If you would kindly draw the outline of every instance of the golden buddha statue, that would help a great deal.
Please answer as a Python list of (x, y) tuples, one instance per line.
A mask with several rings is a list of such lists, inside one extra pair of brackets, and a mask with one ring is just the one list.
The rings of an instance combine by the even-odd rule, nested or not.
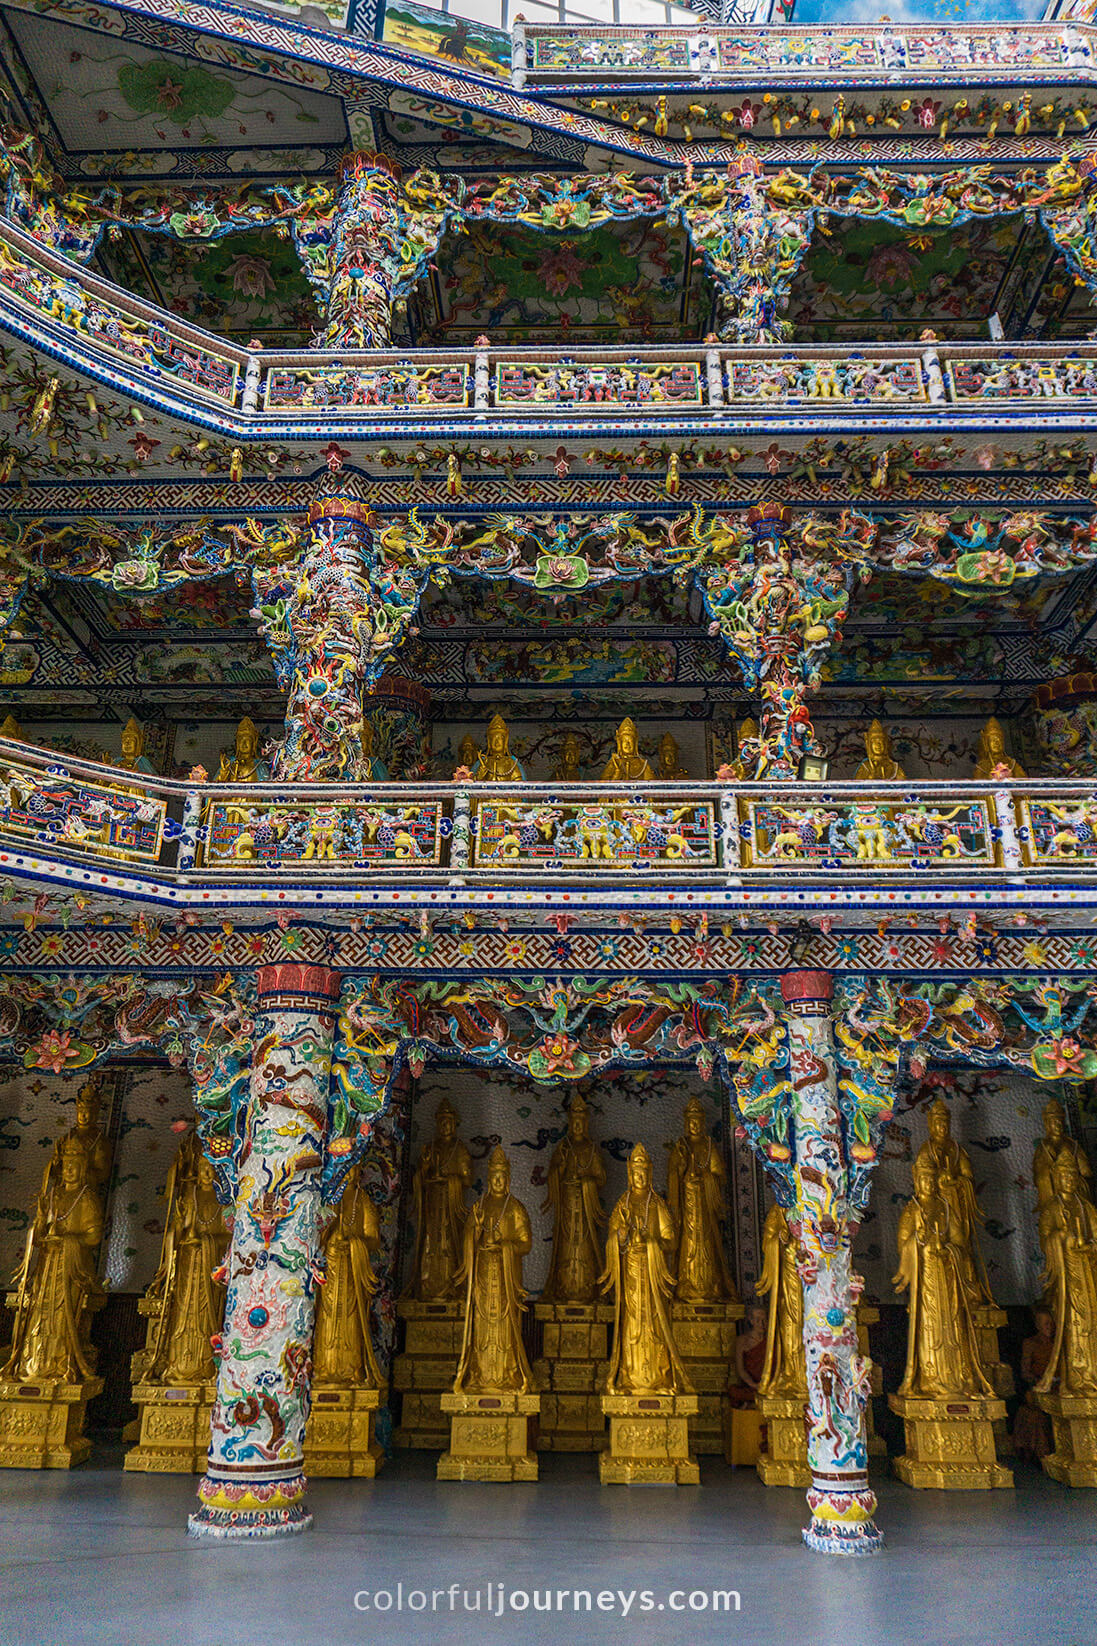
[(981, 1361), (967, 1269), (970, 1259), (950, 1204), (938, 1190), (940, 1178), (930, 1158), (921, 1154), (914, 1165), (914, 1196), (902, 1213), (898, 1233), (899, 1267), (892, 1284), (909, 1293), (907, 1361), (899, 1394), (944, 1401), (995, 1397)]
[(106, 1297), (95, 1272), (95, 1255), (103, 1235), (102, 1203), (90, 1173), (88, 1152), (71, 1132), (62, 1142), (59, 1172), (39, 1197), (15, 1283), (13, 1334), (8, 1357), (0, 1373), (4, 1379), (26, 1383), (54, 1381), (69, 1384), (94, 1376), (95, 1353), (90, 1344), (90, 1314), (101, 1306)]
[(668, 730), (660, 740), (658, 747), (658, 763), (656, 775), (660, 780), (671, 781), (686, 779), (689, 775), (679, 762), (679, 748), (676, 740)]
[(1067, 1152), (1059, 1154), (1052, 1170), (1052, 1192), (1039, 1214), (1039, 1233), (1046, 1263), (1045, 1285), (1056, 1327), (1053, 1347), (1047, 1369), (1036, 1387), (1037, 1394), (1055, 1391), (1061, 1396), (1097, 1398), (1097, 1208), (1087, 1193), (1075, 1156)]
[(570, 1102), (566, 1135), (553, 1150), (548, 1169), (548, 1190), (542, 1211), (553, 1210), (553, 1243), (548, 1275), (540, 1302), (586, 1304), (595, 1302), (601, 1263), (599, 1228), (606, 1221), (600, 1198), (607, 1177), (600, 1149), (589, 1136), (587, 1104), (577, 1091)]
[(739, 781), (749, 781), (757, 776), (759, 727), (757, 721), (748, 716), (739, 725), (736, 732), (736, 759), (730, 763), (735, 779)]
[(692, 1392), (674, 1340), (669, 1309), (675, 1281), (667, 1262), (674, 1250), (677, 1229), (666, 1202), (653, 1190), (651, 1160), (643, 1145), (637, 1143), (628, 1160), (628, 1189), (619, 1199), (609, 1219), (603, 1287), (612, 1297), (616, 1312), (606, 1394), (644, 1395)]
[(467, 732), (459, 747), (459, 764), (471, 773), (475, 766), (479, 757), (479, 752), (475, 741), (471, 734)]
[(236, 729), (233, 758), (222, 753), (217, 778), (217, 782), (231, 782), (248, 783), (266, 780), (270, 774), (268, 766), (258, 760), (259, 734), (254, 722), (247, 716), (243, 716)]
[(950, 1221), (950, 1240), (958, 1254), (957, 1260), (973, 1306), (993, 1303), (985, 1267), (977, 1240), (977, 1229), (982, 1220), (975, 1194), (973, 1169), (968, 1153), (952, 1138), (948, 1105), (938, 1098), (931, 1107), (928, 1116), (929, 1137), (916, 1157), (915, 1170), (924, 1165), (933, 1172), (934, 1192), (947, 1205)]
[(644, 781), (653, 780), (654, 775), (649, 762), (639, 751), (635, 725), (631, 718), (626, 718), (620, 723), (615, 735), (615, 750), (602, 772), (602, 781)]
[(153, 767), (145, 755), (145, 735), (143, 729), (135, 717), (131, 716), (123, 729), (121, 737), (121, 754), (113, 763), (126, 770), (153, 775)]
[(371, 1300), (379, 1285), (372, 1267), (372, 1256), (381, 1244), (378, 1211), (363, 1185), (360, 1168), (350, 1176), (334, 1216), (329, 1221), (320, 1241), (325, 1257), (325, 1277), (317, 1296), (313, 1346), (313, 1383), (379, 1389), (381, 1380), (372, 1345)]
[(1091, 1164), (1081, 1144), (1065, 1135), (1065, 1111), (1059, 1099), (1053, 1095), (1043, 1107), (1044, 1135), (1037, 1143), (1033, 1158), (1033, 1176), (1036, 1189), (1038, 1215), (1054, 1196), (1053, 1171), (1059, 1160), (1068, 1157), (1074, 1160), (1078, 1172), (1080, 1192), (1089, 1199), (1093, 1199), (1093, 1177)]
[(13, 714), (9, 712), (0, 727), (0, 738), (16, 741), (24, 741), (21, 727)]
[(100, 1121), (101, 1077), (93, 1074), (78, 1090), (76, 1101), (76, 1123), (54, 1145), (44, 1171), (41, 1193), (45, 1194), (50, 1186), (51, 1178), (59, 1174), (62, 1152), (69, 1139), (74, 1139), (84, 1150), (89, 1162), (89, 1181), (95, 1190), (105, 1189), (112, 1165), (112, 1150), (110, 1142)]
[(478, 781), (501, 782), (525, 781), (525, 773), (523, 767), (509, 751), (509, 731), (500, 714), (495, 714), (489, 722), (485, 750), (478, 753), (475, 765), (471, 768), (473, 779)]
[(369, 718), (363, 717), (361, 728), (361, 739), (362, 755), (360, 781), (387, 781), (389, 777), (388, 767), (373, 751), (374, 746), (375, 730), (373, 723)]
[(1003, 728), (997, 719), (992, 716), (985, 723), (980, 732), (978, 756), (972, 776), (977, 780), (990, 780), (1000, 768), (1006, 768), (1010, 778), (1024, 779), (1027, 775), (1022, 766), (1006, 752)]
[(462, 1265), (457, 1277), (466, 1294), (462, 1345), (454, 1387), (454, 1393), (526, 1392), (532, 1389), (532, 1374), (523, 1344), (522, 1325), (526, 1295), (522, 1283), (522, 1262), (533, 1241), (527, 1209), (510, 1193), (510, 1166), (504, 1151), (497, 1145), (488, 1161), (487, 1190), (471, 1207), (464, 1228)]
[(468, 1149), (456, 1136), (458, 1113), (444, 1097), (435, 1114), (435, 1139), (423, 1147), (415, 1172), (413, 1186), (416, 1247), (410, 1296), (421, 1301), (437, 1301), (457, 1296), (456, 1274), (460, 1264), (465, 1216), (465, 1194), (472, 1181), (472, 1161)]
[(722, 1156), (707, 1128), (704, 1107), (698, 1098), (692, 1097), (684, 1109), (684, 1134), (673, 1144), (668, 1165), (668, 1203), (677, 1231), (675, 1299), (680, 1302), (711, 1303), (736, 1300), (736, 1293), (728, 1273), (723, 1248), (722, 1226), (725, 1216), (724, 1205), (726, 1170)]
[(215, 1193), (213, 1167), (198, 1146), (193, 1133), (180, 1147), (166, 1186), (169, 1208), (158, 1273), (145, 1295), (151, 1301), (159, 1297), (160, 1307), (141, 1380), (175, 1387), (209, 1382), (217, 1375), (211, 1340), (222, 1329), (227, 1288), (211, 1278), (223, 1260), (229, 1237), (224, 1212)]
[(864, 735), (866, 758), (856, 770), (854, 779), (862, 781), (887, 781), (905, 778), (906, 774), (895, 759), (892, 751), (890, 735), (878, 719), (874, 719)]
[(758, 1296), (768, 1296), (768, 1315), (765, 1357), (757, 1392), (760, 1397), (806, 1399), (806, 1364), (803, 1337), (803, 1291), (796, 1260), (796, 1246), (784, 1208), (776, 1204), (768, 1212), (763, 1231), (763, 1268), (757, 1287)]
[(582, 753), (579, 737), (573, 732), (568, 732), (564, 738), (558, 763), (553, 775), (556, 780), (566, 782), (581, 781), (580, 765)]

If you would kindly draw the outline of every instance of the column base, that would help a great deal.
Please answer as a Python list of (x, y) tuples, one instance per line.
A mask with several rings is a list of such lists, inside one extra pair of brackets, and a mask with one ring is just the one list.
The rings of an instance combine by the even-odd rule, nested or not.
[(699, 1485), (699, 1467), (689, 1451), (688, 1421), (698, 1414), (698, 1396), (692, 1393), (637, 1395), (606, 1392), (601, 1398), (602, 1410), (609, 1419), (609, 1448), (599, 1456), (599, 1476), (602, 1484), (650, 1485)]
[(405, 1349), (393, 1362), (393, 1386), (401, 1395), (401, 1421), (393, 1436), (393, 1444), (401, 1448), (442, 1450), (449, 1444), (450, 1424), (441, 1407), (441, 1394), (451, 1392), (455, 1381), (463, 1331), (463, 1302), (454, 1298), (431, 1303), (402, 1298), (396, 1307), (399, 1315), (406, 1323)]
[(306, 1428), (304, 1455), (305, 1468), (309, 1477), (374, 1478), (384, 1463), (384, 1451), (375, 1438), (375, 1415), (381, 1400), (380, 1388), (352, 1388), (320, 1383), (312, 1387), (310, 1413)]
[(139, 1408), (137, 1443), (124, 1457), (123, 1468), (127, 1471), (175, 1473), (204, 1473), (208, 1460), (211, 1415), (215, 1397), (215, 1381), (179, 1386), (139, 1383), (134, 1387), (132, 1398)]
[(448, 1393), (441, 1397), (442, 1410), (451, 1416), (449, 1447), (438, 1460), (436, 1476), (437, 1480), (520, 1482), (532, 1482), (538, 1479), (538, 1460), (529, 1447), (529, 1419), (539, 1413), (540, 1394), (502, 1391)]
[(534, 1305), (535, 1318), (542, 1323), (542, 1356), (533, 1365), (535, 1380), (542, 1393), (537, 1450), (591, 1454), (603, 1450), (608, 1441), (600, 1396), (608, 1370), (608, 1327), (613, 1318), (613, 1307), (603, 1304), (579, 1304), (548, 1302)]
[(917, 1489), (976, 1490), (1013, 1487), (1013, 1474), (996, 1460), (994, 1424), (1005, 1417), (1004, 1402), (995, 1398), (978, 1396), (947, 1399), (897, 1394), (889, 1396), (889, 1407), (904, 1420), (906, 1453), (892, 1460), (893, 1471), (901, 1481)]
[(766, 1443), (756, 1465), (759, 1477), (765, 1485), (807, 1488), (811, 1485), (804, 1414), (807, 1401), (807, 1390), (794, 1396), (772, 1395), (759, 1396), (756, 1403), (758, 1412), (766, 1427)]
[(725, 1449), (729, 1412), (726, 1392), (730, 1368), (734, 1362), (736, 1323), (745, 1316), (745, 1306), (738, 1302), (696, 1303), (675, 1301), (672, 1306), (674, 1338), (688, 1378), (698, 1396), (698, 1414), (689, 1424), (690, 1447), (694, 1454), (721, 1455)]
[(32, 1469), (55, 1468), (67, 1469), (82, 1464), (90, 1456), (91, 1442), (83, 1434), (87, 1403), (102, 1391), (105, 1381), (98, 1376), (74, 1383), (46, 1380), (35, 1382), (0, 1381), (0, 1467)]
[(1054, 1451), (1041, 1460), (1041, 1466), (1047, 1475), (1061, 1484), (1073, 1487), (1097, 1488), (1097, 1397), (1062, 1395), (1055, 1392), (1036, 1396), (1037, 1405), (1051, 1417), (1054, 1439)]
[(305, 1503), (306, 1478), (301, 1474), (284, 1480), (269, 1482), (227, 1481), (205, 1476), (198, 1486), (199, 1510), (188, 1517), (188, 1536), (199, 1540), (236, 1541), (264, 1538), (269, 1539), (300, 1534), (312, 1526), (312, 1515)]
[(811, 1525), (802, 1531), (804, 1544), (816, 1552), (847, 1557), (862, 1557), (878, 1553), (884, 1547), (884, 1538), (873, 1519), (877, 1505), (875, 1494), (871, 1490), (867, 1478), (864, 1474), (847, 1479), (814, 1479), (806, 1497), (812, 1516)]

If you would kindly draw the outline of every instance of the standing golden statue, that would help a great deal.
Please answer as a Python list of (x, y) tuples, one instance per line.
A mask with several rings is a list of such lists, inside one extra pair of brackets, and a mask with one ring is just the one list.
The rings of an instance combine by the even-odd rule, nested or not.
[(525, 781), (525, 770), (519, 762), (509, 751), (509, 731), (502, 717), (497, 713), (491, 719), (488, 726), (485, 750), (479, 751), (475, 764), (471, 767), (473, 781), (501, 782)]
[(259, 741), (258, 729), (249, 716), (244, 716), (238, 724), (235, 736), (233, 757), (222, 753), (217, 778), (217, 782), (231, 782), (248, 783), (266, 780), (270, 776), (269, 767), (258, 759)]
[(131, 716), (123, 729), (121, 737), (121, 753), (113, 764), (127, 770), (153, 775), (153, 768), (145, 753), (145, 732), (135, 717)]
[(652, 780), (654, 776), (650, 763), (639, 750), (635, 725), (631, 718), (625, 718), (618, 727), (615, 736), (615, 749), (602, 772), (602, 781), (643, 781)]
[(933, 1157), (923, 1150), (913, 1169), (914, 1197), (902, 1212), (898, 1234), (899, 1267), (892, 1283), (909, 1294), (907, 1359), (899, 1392), (888, 1399), (892, 1409), (905, 1420), (906, 1451), (895, 1463), (896, 1474), (911, 1486), (958, 1489), (1012, 1485), (1011, 1473), (996, 1462), (993, 1423), (1005, 1419), (1005, 1403), (997, 1398), (981, 1356), (971, 1281), (970, 1252), (963, 1223), (940, 1188), (942, 1174)]
[(1056, 1327), (1047, 1368), (1032, 1392), (1037, 1405), (1051, 1417), (1055, 1450), (1040, 1459), (1045, 1472), (1064, 1485), (1097, 1487), (1097, 1209), (1088, 1193), (1074, 1155), (1066, 1151), (1058, 1156), (1052, 1171), (1052, 1194), (1039, 1213), (1039, 1231), (1046, 1264), (1045, 1284)]
[(375, 1414), (381, 1399), (381, 1378), (372, 1343), (371, 1301), (379, 1285), (371, 1261), (381, 1242), (378, 1212), (363, 1183), (361, 1165), (351, 1172), (337, 1207), (320, 1237), (325, 1263), (325, 1277), (318, 1291), (313, 1334), (311, 1404), (305, 1439), (305, 1467), (312, 1475), (373, 1478), (383, 1460), (383, 1451), (374, 1434)]
[(610, 1446), (599, 1458), (602, 1483), (696, 1483), (700, 1476), (688, 1449), (688, 1418), (697, 1414), (697, 1401), (676, 1346), (670, 1314), (675, 1278), (667, 1263), (674, 1253), (677, 1231), (668, 1205), (653, 1189), (651, 1160), (644, 1146), (637, 1142), (628, 1159), (628, 1185), (609, 1218), (602, 1285), (614, 1301), (615, 1313), (611, 1353), (602, 1404), (610, 1420)]
[(46, 1192), (53, 1176), (59, 1175), (62, 1152), (69, 1139), (74, 1139), (84, 1149), (89, 1165), (89, 1181), (96, 1190), (105, 1189), (112, 1165), (112, 1147), (100, 1120), (101, 1097), (101, 1077), (93, 1074), (78, 1090), (75, 1106), (76, 1112), (76, 1124), (55, 1142), (45, 1168), (42, 1183), (42, 1193)]
[(567, 1132), (553, 1152), (549, 1162), (547, 1196), (541, 1210), (553, 1212), (553, 1242), (548, 1276), (540, 1301), (559, 1303), (592, 1303), (596, 1299), (601, 1262), (600, 1227), (605, 1221), (600, 1198), (607, 1177), (600, 1149), (589, 1136), (587, 1105), (579, 1093), (573, 1094), (569, 1110)]
[(574, 732), (568, 732), (564, 737), (559, 758), (553, 775), (557, 781), (574, 782), (581, 780), (581, 765), (582, 751), (579, 739)]
[(977, 1228), (983, 1220), (976, 1201), (973, 1171), (969, 1155), (952, 1136), (949, 1108), (942, 1099), (937, 1099), (930, 1108), (928, 1118), (929, 1137), (919, 1151), (915, 1164), (915, 1172), (924, 1165), (933, 1172), (934, 1191), (945, 1203), (950, 1217), (950, 1241), (957, 1251), (965, 1286), (973, 1304), (984, 1303), (993, 1304), (984, 1262), (978, 1245)]
[(1093, 1193), (1093, 1173), (1089, 1159), (1080, 1143), (1067, 1136), (1065, 1110), (1060, 1100), (1053, 1095), (1043, 1107), (1044, 1135), (1037, 1143), (1033, 1158), (1033, 1175), (1037, 1196), (1038, 1215), (1054, 1196), (1053, 1171), (1059, 1160), (1067, 1156), (1074, 1160), (1080, 1180), (1081, 1192), (1092, 1200)]
[(415, 1171), (413, 1189), (416, 1244), (412, 1285), (408, 1294), (424, 1302), (454, 1297), (457, 1293), (456, 1274), (460, 1264), (465, 1216), (465, 1195), (472, 1181), (472, 1158), (465, 1144), (455, 1135), (459, 1114), (445, 1097), (436, 1110), (434, 1140), (424, 1146)]
[(725, 1217), (726, 1170), (722, 1156), (707, 1128), (704, 1106), (696, 1096), (688, 1101), (684, 1113), (684, 1133), (672, 1146), (668, 1167), (668, 1205), (677, 1230), (675, 1298), (680, 1302), (709, 1303), (738, 1300), (729, 1275), (724, 1255), (722, 1227)]
[(1020, 763), (1007, 754), (1003, 729), (998, 720), (992, 716), (986, 722), (980, 732), (978, 755), (973, 774), (976, 780), (988, 781), (996, 775), (1001, 776), (1003, 767), (1010, 778), (1024, 779), (1027, 775)]
[(662, 781), (674, 781), (688, 778), (689, 774), (680, 764), (679, 747), (672, 733), (667, 731), (660, 740), (658, 747), (658, 760), (656, 776)]
[(803, 1414), (808, 1396), (803, 1330), (803, 1289), (797, 1266), (797, 1243), (788, 1222), (787, 1210), (775, 1203), (767, 1215), (762, 1237), (763, 1267), (756, 1287), (758, 1295), (769, 1300), (764, 1358), (756, 1398), (757, 1409), (766, 1427), (766, 1443), (757, 1460), (758, 1475), (765, 1485), (804, 1486), (810, 1484)]
[(864, 735), (866, 758), (856, 770), (854, 779), (865, 781), (890, 781), (904, 778), (906, 774), (895, 758), (892, 749), (890, 735), (878, 719), (874, 718)]
[(465, 1223), (462, 1265), (457, 1277), (464, 1291), (464, 1317), (461, 1350), (452, 1394), (442, 1397), (442, 1410), (452, 1415), (450, 1448), (438, 1462), (438, 1479), (535, 1480), (538, 1462), (529, 1450), (528, 1419), (540, 1408), (523, 1342), (523, 1323), (526, 1295), (522, 1281), (523, 1261), (533, 1242), (528, 1211), (510, 1192), (510, 1166), (504, 1151), (497, 1145), (488, 1160), (486, 1192), (472, 1205)]

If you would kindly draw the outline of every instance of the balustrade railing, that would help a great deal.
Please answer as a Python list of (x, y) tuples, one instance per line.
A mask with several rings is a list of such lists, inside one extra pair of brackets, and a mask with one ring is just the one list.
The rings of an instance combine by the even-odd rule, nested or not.
[(575, 783), (188, 784), (65, 757), (21, 743), (0, 740), (0, 862), (10, 871), (31, 856), (196, 883), (303, 883), (456, 880), (469, 883), (690, 882), (927, 878), (951, 882), (979, 877), (1097, 876), (1097, 784), (1033, 780), (998, 784), (904, 780), (892, 783)]

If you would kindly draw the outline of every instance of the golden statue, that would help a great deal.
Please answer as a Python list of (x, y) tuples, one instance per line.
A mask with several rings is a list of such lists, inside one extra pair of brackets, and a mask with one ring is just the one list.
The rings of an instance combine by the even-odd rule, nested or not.
[(1097, 1397), (1097, 1208), (1086, 1192), (1075, 1157), (1065, 1152), (1056, 1160), (1052, 1173), (1052, 1196), (1039, 1213), (1039, 1232), (1046, 1263), (1045, 1279), (1052, 1313), (1056, 1323), (1054, 1342), (1048, 1367), (1035, 1389), (1038, 1394), (1051, 1392), (1076, 1397)]
[(973, 775), (976, 780), (990, 780), (998, 767), (1008, 768), (1008, 774), (1011, 778), (1024, 779), (1027, 775), (1020, 763), (1007, 754), (1003, 729), (998, 720), (992, 715), (981, 729), (977, 761), (975, 765)]
[(931, 1159), (922, 1152), (914, 1166), (914, 1199), (903, 1209), (898, 1232), (899, 1267), (892, 1284), (909, 1293), (907, 1362), (899, 1394), (944, 1401), (994, 1397), (995, 1393), (981, 1364), (969, 1277), (970, 1254), (950, 1203), (939, 1191), (940, 1177)]
[(548, 1189), (542, 1212), (552, 1208), (554, 1222), (552, 1250), (548, 1276), (540, 1301), (546, 1303), (592, 1304), (596, 1299), (601, 1261), (599, 1228), (605, 1221), (600, 1198), (607, 1177), (600, 1149), (589, 1136), (587, 1105), (577, 1091), (571, 1099), (566, 1134), (553, 1151), (548, 1168)]
[(381, 1380), (372, 1345), (371, 1300), (379, 1285), (372, 1267), (372, 1255), (380, 1246), (380, 1227), (376, 1207), (363, 1186), (359, 1169), (348, 1181), (334, 1216), (330, 1220), (320, 1241), (325, 1255), (325, 1277), (317, 1298), (313, 1345), (313, 1383), (380, 1389)]
[(183, 1142), (170, 1171), (166, 1191), (169, 1208), (158, 1271), (145, 1296), (151, 1301), (159, 1298), (161, 1305), (141, 1381), (174, 1386), (192, 1385), (212, 1380), (217, 1372), (210, 1339), (220, 1332), (224, 1319), (226, 1287), (212, 1278), (223, 1260), (228, 1240), (225, 1215), (215, 1193), (213, 1167), (198, 1146), (195, 1133)]
[(736, 781), (749, 781), (757, 776), (759, 727), (757, 721), (748, 716), (739, 724), (736, 734), (736, 757), (730, 764)]
[(103, 1236), (103, 1206), (90, 1174), (88, 1153), (71, 1132), (62, 1142), (59, 1174), (39, 1197), (20, 1266), (16, 1276), (15, 1317), (9, 1355), (0, 1373), (1, 1378), (22, 1383), (50, 1381), (72, 1384), (94, 1376), (95, 1353), (89, 1341), (90, 1314), (102, 1306), (106, 1296), (95, 1272), (95, 1254)]
[(525, 781), (524, 768), (509, 751), (509, 731), (500, 714), (495, 714), (488, 725), (486, 750), (479, 752), (471, 773), (474, 780), (494, 782)]
[(653, 780), (654, 775), (649, 762), (639, 751), (635, 725), (631, 718), (626, 718), (620, 723), (615, 735), (615, 750), (602, 772), (602, 781), (642, 781)]
[(59, 1173), (62, 1152), (69, 1139), (74, 1139), (83, 1148), (89, 1163), (89, 1181), (95, 1190), (105, 1189), (112, 1165), (112, 1151), (110, 1142), (100, 1122), (101, 1078), (93, 1074), (79, 1089), (76, 1100), (76, 1123), (54, 1145), (44, 1172), (41, 1193), (46, 1194), (52, 1177)]
[(968, 1154), (951, 1136), (949, 1108), (942, 1099), (937, 1099), (930, 1108), (928, 1116), (929, 1137), (916, 1158), (915, 1171), (924, 1165), (932, 1170), (935, 1192), (947, 1206), (950, 1222), (950, 1242), (957, 1252), (962, 1276), (973, 1306), (993, 1305), (989, 1282), (977, 1239), (977, 1227), (983, 1221), (976, 1200), (972, 1165)]
[(763, 1232), (763, 1270), (757, 1285), (758, 1296), (769, 1296), (765, 1357), (757, 1394), (784, 1399), (807, 1399), (806, 1364), (803, 1337), (803, 1292), (796, 1261), (796, 1246), (784, 1208), (775, 1204), (768, 1213)]
[(874, 719), (864, 735), (866, 758), (857, 769), (854, 775), (856, 780), (871, 781), (887, 781), (905, 778), (906, 774), (895, 759), (892, 751), (890, 735), (878, 719)]
[(534, 1382), (521, 1337), (526, 1294), (522, 1285), (522, 1263), (533, 1242), (527, 1209), (510, 1194), (510, 1166), (504, 1151), (497, 1145), (488, 1160), (488, 1189), (469, 1211), (464, 1230), (462, 1266), (457, 1277), (465, 1292), (464, 1328), (454, 1393), (529, 1392)]
[(471, 773), (477, 763), (479, 752), (475, 741), (471, 734), (467, 732), (459, 747), (459, 764)]
[(361, 739), (362, 755), (360, 780), (371, 781), (387, 781), (389, 777), (388, 769), (385, 763), (373, 753), (375, 730), (372, 720), (364, 716), (361, 725)]
[(653, 1189), (651, 1161), (644, 1145), (636, 1143), (628, 1159), (628, 1189), (619, 1199), (609, 1219), (603, 1287), (612, 1297), (616, 1309), (612, 1349), (605, 1390), (609, 1394), (642, 1395), (692, 1391), (674, 1341), (669, 1310), (675, 1280), (667, 1264), (675, 1246), (676, 1230), (668, 1205)]
[(254, 722), (246, 715), (239, 721), (236, 732), (233, 757), (222, 754), (217, 777), (217, 782), (233, 782), (248, 783), (266, 780), (270, 774), (268, 766), (258, 760), (259, 734)]
[(574, 732), (568, 732), (564, 738), (558, 763), (553, 775), (556, 780), (567, 782), (581, 781), (580, 765), (582, 752), (579, 739)]
[(413, 1185), (416, 1238), (413, 1279), (409, 1295), (421, 1301), (437, 1301), (457, 1296), (456, 1274), (460, 1264), (465, 1216), (465, 1194), (472, 1181), (472, 1161), (468, 1149), (456, 1136), (458, 1113), (444, 1097), (435, 1114), (435, 1140), (424, 1146), (415, 1173)]
[(153, 767), (145, 755), (145, 735), (143, 729), (135, 717), (131, 716), (123, 729), (121, 737), (121, 753), (114, 764), (124, 769), (152, 775)]
[(657, 778), (665, 781), (686, 779), (689, 775), (680, 764), (678, 743), (668, 730), (660, 740), (658, 747), (658, 761)]
[(1071, 1158), (1076, 1166), (1079, 1178), (1080, 1191), (1088, 1200), (1093, 1198), (1093, 1177), (1091, 1164), (1081, 1144), (1067, 1136), (1065, 1128), (1065, 1111), (1059, 1099), (1053, 1095), (1043, 1107), (1044, 1135), (1037, 1143), (1033, 1158), (1033, 1173), (1037, 1196), (1037, 1211), (1039, 1215), (1054, 1196), (1053, 1172), (1056, 1165), (1063, 1158)]
[(704, 1106), (695, 1096), (688, 1101), (684, 1113), (684, 1135), (673, 1144), (668, 1165), (668, 1204), (677, 1229), (675, 1298), (680, 1302), (709, 1303), (736, 1300), (736, 1293), (727, 1270), (722, 1239), (726, 1169), (720, 1152), (707, 1129)]
[(10, 711), (0, 727), (0, 738), (16, 741), (24, 741), (21, 726)]

